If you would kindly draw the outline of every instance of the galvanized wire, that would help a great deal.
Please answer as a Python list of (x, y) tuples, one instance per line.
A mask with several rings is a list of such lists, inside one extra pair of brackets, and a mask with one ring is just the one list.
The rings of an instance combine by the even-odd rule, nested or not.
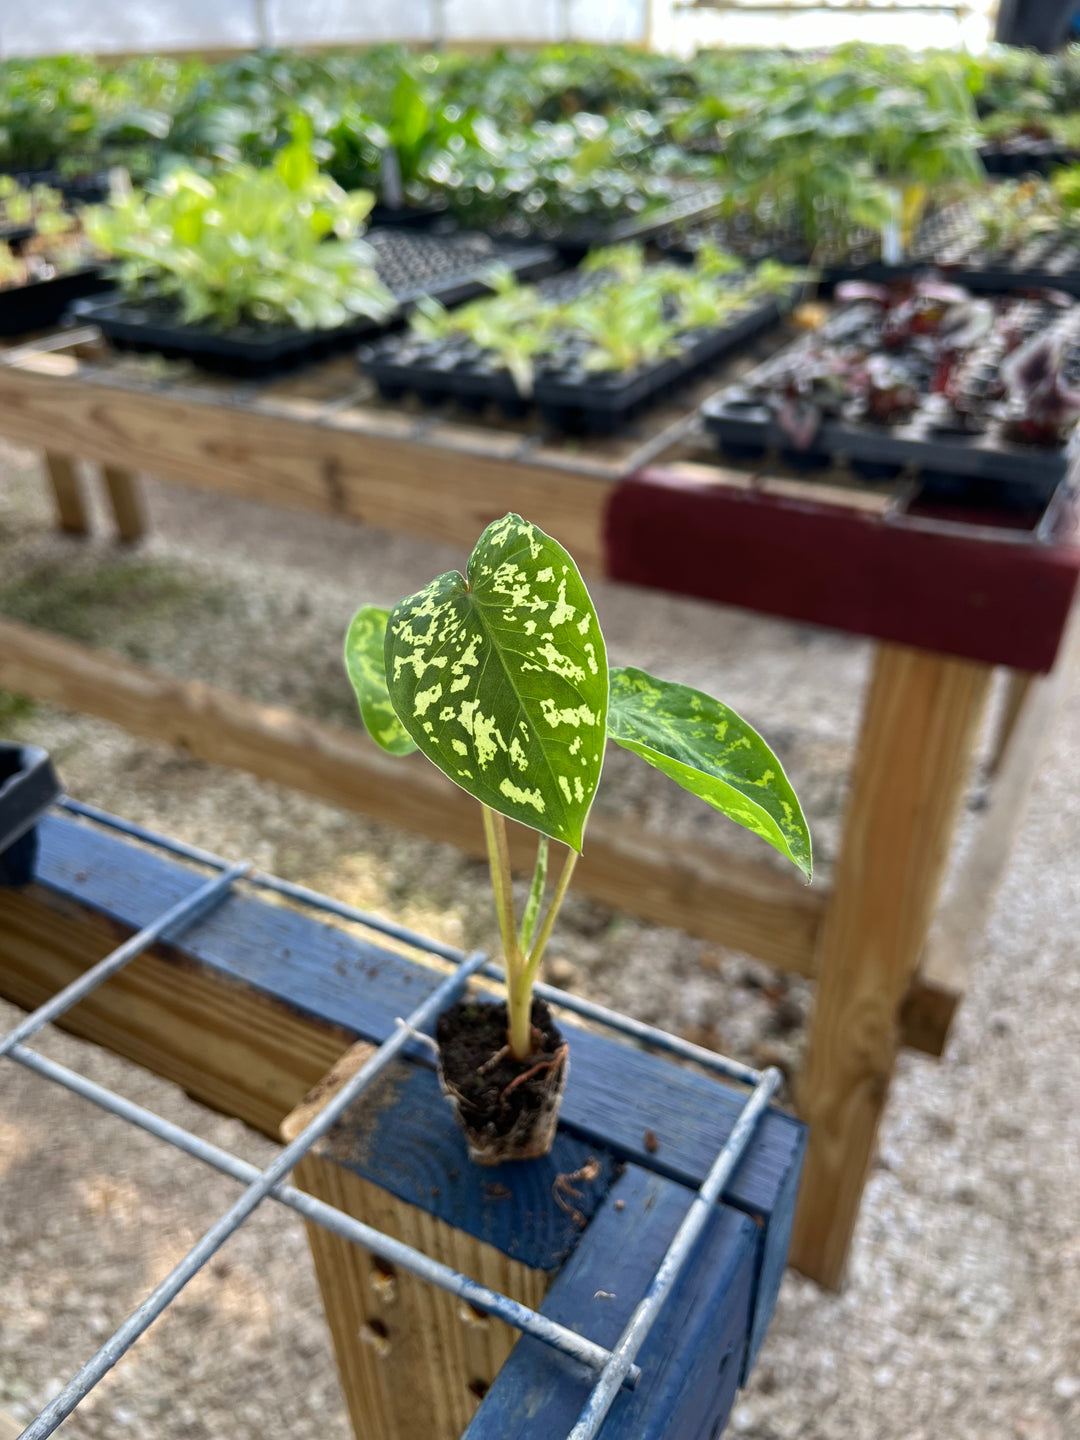
[[(315, 1197), (283, 1183), (269, 1191), (270, 1197), (310, 1220), (375, 1254), (381, 1259), (451, 1293), (471, 1305), (544, 1342), (596, 1370), (603, 1370), (612, 1352), (513, 1299), (462, 1274)], [(9, 1057), (40, 1076), (60, 1085), (111, 1114), (160, 1139), (234, 1179), (251, 1184), (261, 1176), (258, 1167), (71, 1070), (19, 1044), (9, 1052)], [(640, 1373), (635, 1365), (626, 1379), (635, 1384)]]
[(757, 1124), (783, 1079), (776, 1068), (768, 1068), (741, 1111), (728, 1139), (712, 1166), (686, 1214), (645, 1295), (636, 1308), (609, 1362), (594, 1387), (578, 1421), (566, 1440), (594, 1440), (627, 1374), (710, 1217), (715, 1211), (715, 1205), (752, 1137)]

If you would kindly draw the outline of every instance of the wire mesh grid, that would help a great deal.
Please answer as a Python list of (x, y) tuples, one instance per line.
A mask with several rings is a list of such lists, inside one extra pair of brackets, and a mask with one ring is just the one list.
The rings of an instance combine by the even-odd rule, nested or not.
[[(58, 803), (65, 812), (215, 871), (213, 877), (144, 927), (0, 1038), (0, 1054), (246, 1185), (241, 1195), (79, 1371), (23, 1431), (18, 1440), (46, 1440), (265, 1199), (270, 1197), (303, 1216), (592, 1368), (597, 1378), (568, 1440), (593, 1440), (622, 1386), (635, 1386), (641, 1374), (635, 1360), (722, 1192), (736, 1168), (782, 1079), (777, 1069), (756, 1070), (582, 998), (539, 984), (535, 992), (550, 1002), (660, 1050), (698, 1063), (720, 1076), (752, 1087), (749, 1095), (617, 1344), (611, 1350), (286, 1183), (291, 1168), (330, 1130), (394, 1058), (416, 1041), (475, 975), (503, 979), (503, 971), (480, 952), (467, 953), (293, 883), (254, 870), (249, 861), (238, 864), (66, 797)], [(226, 898), (238, 881), (365, 927), (453, 965), (452, 969), (294, 1139), (262, 1170), (27, 1047), (25, 1042), (159, 940), (173, 942)]]

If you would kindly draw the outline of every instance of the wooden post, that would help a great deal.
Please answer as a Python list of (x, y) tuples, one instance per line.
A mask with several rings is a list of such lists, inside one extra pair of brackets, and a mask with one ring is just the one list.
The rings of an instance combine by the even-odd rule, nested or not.
[(131, 543), (141, 538), (145, 532), (145, 521), (141, 496), (137, 477), (129, 470), (110, 464), (102, 465), (102, 477), (114, 516), (118, 537), (123, 543)]
[(799, 1109), (810, 1126), (810, 1140), (792, 1243), (792, 1264), (830, 1289), (839, 1286), (900, 1041), (899, 1012), (926, 943), (991, 676), (990, 666), (901, 647), (880, 647), (866, 703), (840, 861), (821, 937), (817, 991), (807, 1063), (798, 1088)]
[(1039, 677), (1027, 671), (1010, 670), (1007, 675), (1007, 685), (1005, 699), (994, 742), (994, 749), (988, 768), (991, 776), (996, 776), (1001, 769), (1032, 685)]
[(79, 476), (74, 463), (68, 456), (45, 451), (45, 464), (55, 503), (60, 528), (66, 532), (76, 534), (86, 534), (89, 530), (89, 518)]
[[(356, 1436), (392, 1440), (458, 1440), (513, 1347), (517, 1332), (436, 1287), (375, 1259), (369, 1252), (314, 1223), (307, 1228), (344, 1394)], [(533, 1308), (538, 1308), (550, 1282), (544, 1269), (511, 1259), (500, 1249), (443, 1220), (436, 1213), (440, 1187), (425, 1182), (418, 1187), (425, 1206), (409, 1203), (366, 1177), (348, 1154), (353, 1136), (343, 1125), (295, 1168), (294, 1181), (301, 1188), (350, 1215)], [(349, 1050), (316, 1089), (282, 1123), (282, 1139), (292, 1140), (374, 1051), (362, 1043)], [(401, 1175), (417, 1173), (421, 1181), (432, 1182), (437, 1174), (429, 1154), (418, 1154), (403, 1146), (393, 1157)], [(393, 1082), (382, 1082), (367, 1104), (380, 1110), (393, 1102)], [(533, 1198), (551, 1204), (540, 1185)], [(429, 1100), (439, 1107), (439, 1094), (429, 1092)], [(461, 1170), (473, 1169), (462, 1156)], [(485, 1186), (475, 1185), (479, 1198)]]

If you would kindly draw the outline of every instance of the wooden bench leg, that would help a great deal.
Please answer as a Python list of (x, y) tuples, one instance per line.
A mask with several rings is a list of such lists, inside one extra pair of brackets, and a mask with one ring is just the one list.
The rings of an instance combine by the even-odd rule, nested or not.
[(74, 462), (69, 457), (46, 451), (45, 464), (54, 499), (59, 525), (63, 531), (75, 534), (86, 534), (89, 530), (89, 519), (81, 484)]
[(791, 1264), (826, 1287), (839, 1287), (899, 1046), (899, 1010), (926, 944), (992, 673), (987, 665), (885, 644), (879, 649), (866, 703), (840, 860), (820, 942), (817, 993), (807, 1063), (797, 1089), (800, 1112), (810, 1126), (810, 1139), (792, 1241)]
[(102, 468), (102, 476), (113, 513), (119, 539), (126, 543), (134, 542), (144, 536), (145, 524), (142, 500), (137, 477), (128, 470), (105, 464)]
[(1001, 769), (1033, 683), (1039, 678), (1027, 671), (1008, 671), (1005, 701), (994, 742), (994, 751), (989, 763), (989, 773), (995, 777)]

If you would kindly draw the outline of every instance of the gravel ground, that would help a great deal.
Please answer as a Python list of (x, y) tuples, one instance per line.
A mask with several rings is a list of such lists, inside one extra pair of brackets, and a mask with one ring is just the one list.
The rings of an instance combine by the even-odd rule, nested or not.
[[(1070, 862), (1080, 831), (1080, 692), (1067, 703), (971, 990), (942, 1064), (904, 1055), (859, 1225), (849, 1285), (838, 1298), (788, 1275), (770, 1338), (731, 1428), (756, 1440), (1066, 1440), (1080, 1433), (1080, 980), (1072, 959), (1080, 914), (1080, 875)], [(140, 660), (342, 724), (354, 724), (338, 668), (339, 634), (359, 600), (390, 601), (464, 558), (455, 551), (160, 486), (150, 488), (153, 536), (131, 554), (54, 535), (31, 457), (0, 448), (0, 610)], [(27, 1418), (236, 1193), (232, 1185), (17, 1070), (0, 1091), (0, 1411)], [(460, 943), (493, 944), (483, 868), (434, 843), (407, 837), (291, 792), (136, 741), (105, 725), (0, 695), (0, 733), (36, 738), (51, 748), (71, 793), (216, 850), (255, 862)], [(343, 1439), (348, 1434), (300, 1225), (285, 1213), (265, 1208), (59, 1434), (156, 1440)], [(715, 690), (764, 729), (785, 761), (811, 821), (823, 878), (834, 854), (869, 647), (848, 638), (602, 585), (595, 592), (612, 656)], [(753, 961), (574, 898), (558, 931), (548, 972), (556, 981), (751, 1060), (798, 1065), (810, 992)], [(235, 1122), (209, 1114), (167, 1084), (69, 1037), (49, 1033), (41, 1049), (257, 1162), (273, 1148)], [(618, 754), (605, 777), (604, 809), (661, 832), (734, 839), (651, 771)]]

